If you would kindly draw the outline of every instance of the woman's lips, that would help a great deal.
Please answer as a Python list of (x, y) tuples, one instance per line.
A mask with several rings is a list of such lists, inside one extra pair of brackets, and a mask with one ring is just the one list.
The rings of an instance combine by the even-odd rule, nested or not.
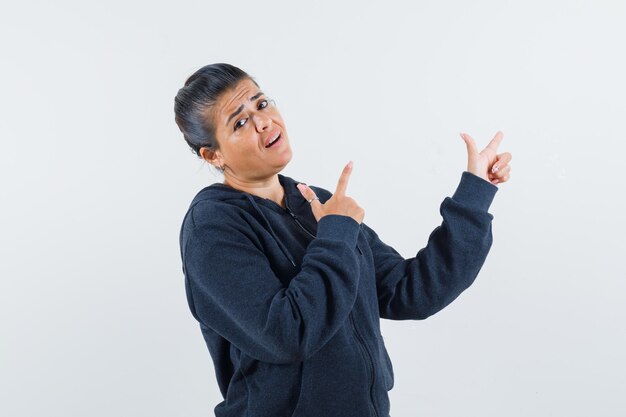
[(278, 146), (282, 141), (282, 132), (275, 141), (265, 148), (272, 148)]
[(265, 147), (268, 147), (269, 143), (273, 140), (272, 139), (279, 137), (282, 132), (279, 130), (281, 129), (275, 129), (266, 139), (265, 144), (264, 142)]

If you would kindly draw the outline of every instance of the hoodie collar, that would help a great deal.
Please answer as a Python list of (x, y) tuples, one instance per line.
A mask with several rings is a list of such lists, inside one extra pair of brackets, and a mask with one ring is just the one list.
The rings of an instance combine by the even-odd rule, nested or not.
[[(271, 200), (236, 189), (223, 183), (214, 183), (199, 191), (190, 204), (194, 205), (200, 201), (209, 200), (219, 201), (240, 200), (247, 197), (246, 195), (250, 196), (256, 201), (269, 206), (273, 205), (282, 210), (284, 209)], [(278, 173), (279, 183), (283, 186), (285, 193), (285, 198), (289, 206), (293, 211), (302, 208), (305, 201), (297, 187), (298, 182), (290, 177)]]
[[(272, 200), (251, 194), (234, 188), (222, 183), (213, 183), (203, 189), (196, 195), (192, 201), (190, 209), (198, 203), (206, 200), (226, 202), (236, 205), (240, 205), (242, 201), (248, 201), (250, 205), (263, 221), (285, 255), (294, 266), (296, 266), (293, 255), (289, 251), (287, 247), (282, 243), (274, 231), (270, 223), (259, 206), (259, 204), (282, 213), (286, 213), (286, 210)], [(303, 205), (308, 205), (300, 192), (297, 188), (298, 181), (279, 173), (278, 178), (285, 191), (285, 202), (288, 208), (293, 212), (300, 215), (305, 209), (311, 210)]]

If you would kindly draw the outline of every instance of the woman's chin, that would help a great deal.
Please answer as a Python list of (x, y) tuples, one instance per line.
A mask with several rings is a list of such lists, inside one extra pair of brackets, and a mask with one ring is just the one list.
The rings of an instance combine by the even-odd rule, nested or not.
[(283, 165), (287, 165), (291, 160), (293, 155), (293, 152), (290, 146), (289, 142), (287, 142), (283, 144), (282, 149), (280, 149), (280, 152), (276, 155)]
[(289, 152), (284, 155), (281, 159), (280, 164), (279, 162), (280, 168), (281, 170), (285, 168), (291, 160), (292, 158), (292, 153), (290, 149)]

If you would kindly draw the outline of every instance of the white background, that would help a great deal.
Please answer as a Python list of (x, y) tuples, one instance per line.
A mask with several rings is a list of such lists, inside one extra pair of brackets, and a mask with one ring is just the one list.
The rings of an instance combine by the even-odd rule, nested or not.
[(23, 1), (4, 5), (0, 14), (0, 228), (0, 414), (4, 416), (207, 416), (221, 399), (206, 346), (186, 303), (178, 244), (179, 225), (193, 195), (204, 186), (223, 179), (190, 152), (174, 122), (173, 98), (188, 76), (206, 63), (229, 62), (249, 72), (276, 102), (286, 122), (295, 155), (283, 174), (333, 191), (342, 166), (352, 159), (355, 164), (348, 192), (366, 211), (365, 221), (404, 256), (414, 256), (441, 220), (438, 211), (444, 197), (452, 194), (466, 165), (465, 146), (457, 133), (468, 131), (482, 148), (499, 129), (506, 135), (499, 151), (513, 152), (512, 179), (501, 187), (492, 206), (494, 245), (476, 282), (449, 307), (425, 321), (382, 321), (383, 334), (395, 368), (396, 383), (391, 393), (391, 416), (622, 416), (626, 414), (625, 337), (624, 153), (626, 3), (618, 1), (555, 1), (287, 2)]

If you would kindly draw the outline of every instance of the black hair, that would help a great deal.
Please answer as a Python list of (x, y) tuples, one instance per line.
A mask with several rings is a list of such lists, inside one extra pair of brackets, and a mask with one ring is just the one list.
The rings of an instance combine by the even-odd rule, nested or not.
[(223, 93), (233, 88), (242, 80), (249, 79), (258, 85), (251, 76), (239, 68), (227, 63), (215, 63), (203, 67), (198, 70), (187, 79), (183, 88), (179, 89), (174, 101), (175, 120), (187, 143), (195, 154), (200, 157), (200, 148), (206, 147), (216, 150), (220, 148), (215, 135), (215, 128), (209, 115), (209, 111)]

